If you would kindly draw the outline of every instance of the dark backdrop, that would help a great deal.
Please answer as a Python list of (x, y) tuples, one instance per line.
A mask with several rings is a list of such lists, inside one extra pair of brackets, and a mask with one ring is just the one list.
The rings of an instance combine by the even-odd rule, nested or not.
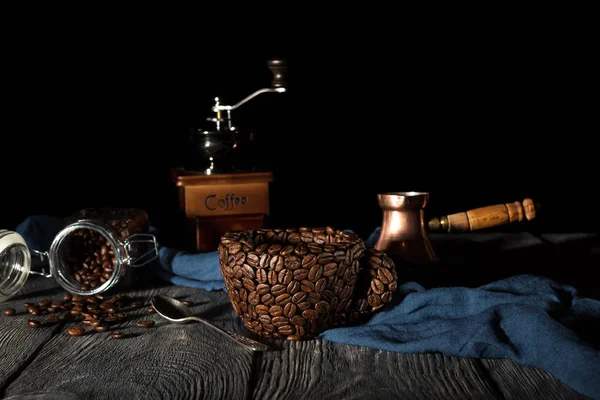
[(262, 156), (276, 177), (271, 186), (271, 222), (276, 226), (333, 225), (368, 233), (382, 220), (375, 194), (385, 191), (421, 190), (432, 193), (426, 214), (433, 216), (530, 197), (542, 203), (545, 212), (531, 228), (550, 230), (597, 230), (596, 193), (597, 123), (590, 99), (592, 68), (587, 48), (549, 38), (544, 40), (482, 37), (456, 42), (438, 40), (432, 45), (378, 47), (374, 42), (313, 46), (288, 43), (233, 46), (214, 52), (155, 54), (132, 49), (55, 52), (36, 61), (14, 58), (5, 77), (5, 114), (2, 141), (3, 172), (1, 226), (10, 229), (31, 214), (63, 215), (87, 206), (132, 206), (147, 209), (154, 225), (176, 232), (178, 217), (176, 192), (169, 175), (169, 168), (183, 164), (188, 129), (204, 127), (215, 95), (230, 104), (271, 83), (271, 73), (265, 63), (270, 56), (287, 58), (289, 93), (260, 95), (233, 113), (237, 126), (255, 130), (262, 144)]

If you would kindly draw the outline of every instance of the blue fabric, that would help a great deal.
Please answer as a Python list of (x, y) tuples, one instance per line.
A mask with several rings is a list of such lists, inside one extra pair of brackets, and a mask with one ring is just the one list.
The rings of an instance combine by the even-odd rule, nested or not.
[[(329, 341), (405, 353), (418, 353), (437, 352), (452, 356), (479, 358), (501, 358), (514, 360), (520, 364), (545, 370), (581, 393), (595, 399), (600, 399), (600, 301), (579, 297), (575, 288), (539, 276), (519, 275), (477, 288), (453, 287), (427, 289), (415, 282), (408, 282), (399, 286), (392, 302), (378, 312), (367, 322), (359, 326), (329, 329), (321, 334), (321, 338)], [(218, 252), (191, 254), (175, 249), (160, 247), (157, 271), (159, 276), (173, 284), (209, 290), (224, 290), (225, 286), (219, 270)], [(18, 230), (29, 243), (49, 244), (52, 240), (44, 236), (53, 231), (45, 225), (52, 220), (45, 217), (34, 221), (25, 221)], [(365, 241), (367, 247), (372, 247), (381, 232), (378, 227)], [(585, 337), (582, 333), (595, 330), (598, 334)]]
[(209, 291), (225, 289), (224, 280), (220, 273), (218, 252), (212, 252), (193, 254), (171, 248), (161, 247), (159, 250), (159, 268), (156, 269), (157, 274), (163, 279), (177, 285), (203, 289)]
[(325, 340), (404, 353), (438, 352), (452, 356), (482, 358), (504, 358), (545, 370), (583, 394), (595, 398), (600, 398), (600, 337), (596, 336), (595, 343), (587, 343), (570, 328), (583, 323), (579, 328), (590, 329), (600, 323), (600, 302), (591, 299), (579, 298), (574, 288), (537, 276), (519, 275), (477, 288), (452, 287), (427, 290), (419, 284), (412, 282), (401, 285), (395, 294), (393, 303), (373, 316), (369, 321), (360, 326), (330, 329), (319, 336)]
[(47, 251), (50, 247), (55, 236), (57, 235), (64, 225), (63, 221), (60, 219), (52, 216), (44, 215), (35, 215), (27, 218), (15, 228), (15, 232), (19, 233), (25, 240), (29, 248), (32, 249), (42, 251)]

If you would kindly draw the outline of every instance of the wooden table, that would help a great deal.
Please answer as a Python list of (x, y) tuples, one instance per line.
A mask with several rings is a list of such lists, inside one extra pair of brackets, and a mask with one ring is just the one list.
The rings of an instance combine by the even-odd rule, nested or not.
[[(23, 303), (62, 298), (62, 292), (51, 279), (32, 277), (18, 295), (0, 307), (16, 307), (17, 314), (10, 317), (0, 314), (0, 396), (4, 399), (145, 399), (391, 399), (582, 399), (586, 398), (544, 371), (518, 365), (510, 360), (454, 358), (438, 354), (401, 354), (318, 340), (295, 342), (264, 341), (273, 345), (273, 350), (263, 353), (252, 353), (217, 334), (201, 323), (179, 325), (168, 322), (145, 308), (128, 311), (128, 320), (118, 328), (128, 336), (122, 339), (112, 339), (109, 333), (90, 333), (80, 337), (72, 337), (67, 334), (68, 324), (59, 324), (32, 329), (27, 326)], [(156, 282), (152, 286), (123, 293), (148, 302), (154, 294), (164, 294), (193, 302), (193, 313), (210, 319), (225, 329), (250, 335), (233, 311), (226, 292), (211, 292)], [(502, 248), (493, 234), (461, 237), (494, 244), (494, 248)], [(135, 327), (136, 320), (151, 318), (157, 324), (148, 329)], [(442, 255), (451, 256), (444, 246), (445, 238), (441, 236), (434, 242)], [(511, 248), (521, 260), (525, 256), (516, 248)], [(503, 246), (511, 247), (511, 241), (504, 236)], [(515, 242), (522, 243), (524, 238), (516, 233)], [(489, 247), (486, 254), (498, 258)]]

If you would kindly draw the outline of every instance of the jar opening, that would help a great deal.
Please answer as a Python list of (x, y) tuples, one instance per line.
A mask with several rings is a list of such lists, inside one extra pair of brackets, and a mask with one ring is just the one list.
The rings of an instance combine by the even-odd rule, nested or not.
[(28, 249), (24, 241), (21, 236), (13, 232), (5, 231), (0, 231), (0, 303), (15, 295), (22, 287), (29, 276), (31, 265), (31, 257)]
[(51, 273), (66, 290), (72, 293), (84, 295), (91, 295), (106, 291), (117, 283), (124, 268), (123, 262), (124, 248), (108, 227), (94, 221), (79, 221), (68, 226), (57, 235), (52, 245), (50, 253), (50, 263)]

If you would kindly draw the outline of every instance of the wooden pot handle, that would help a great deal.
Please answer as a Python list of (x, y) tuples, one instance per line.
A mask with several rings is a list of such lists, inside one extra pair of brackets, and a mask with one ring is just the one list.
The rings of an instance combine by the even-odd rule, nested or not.
[(432, 231), (461, 232), (466, 232), (489, 228), (511, 223), (520, 222), (524, 220), (530, 221), (536, 217), (536, 212), (539, 207), (530, 198), (526, 198), (522, 202), (516, 201), (512, 203), (499, 204), (487, 206), (436, 218), (432, 218), (428, 223), (428, 227)]

